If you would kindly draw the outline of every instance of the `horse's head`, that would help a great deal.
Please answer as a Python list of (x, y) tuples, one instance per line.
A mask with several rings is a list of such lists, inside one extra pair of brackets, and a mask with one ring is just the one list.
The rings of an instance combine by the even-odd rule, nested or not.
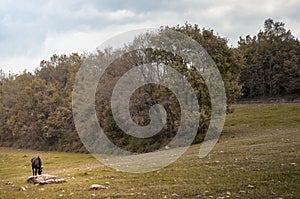
[(42, 173), (42, 168), (41, 166), (38, 170), (38, 175), (41, 175)]

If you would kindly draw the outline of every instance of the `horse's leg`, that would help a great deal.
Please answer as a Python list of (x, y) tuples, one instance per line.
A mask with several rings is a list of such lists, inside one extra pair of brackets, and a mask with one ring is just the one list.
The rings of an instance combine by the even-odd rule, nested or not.
[(32, 171), (34, 177), (34, 167), (32, 165)]

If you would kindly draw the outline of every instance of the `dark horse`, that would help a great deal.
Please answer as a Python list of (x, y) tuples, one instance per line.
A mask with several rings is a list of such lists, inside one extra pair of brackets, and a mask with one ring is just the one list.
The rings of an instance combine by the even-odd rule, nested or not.
[(32, 168), (33, 176), (38, 174), (39, 175), (41, 175), (42, 171), (42, 162), (39, 156), (35, 157), (31, 159)]

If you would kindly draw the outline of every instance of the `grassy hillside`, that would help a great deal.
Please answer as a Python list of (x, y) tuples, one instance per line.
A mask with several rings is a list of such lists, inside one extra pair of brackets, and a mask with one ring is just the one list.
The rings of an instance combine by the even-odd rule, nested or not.
[[(300, 160), (299, 156), (300, 146), (300, 104), (261, 104), (257, 105), (235, 105), (235, 112), (227, 116), (226, 125), (224, 131), (218, 143), (210, 154), (201, 160), (197, 157), (200, 145), (193, 145), (178, 161), (159, 171), (143, 174), (133, 174), (118, 172), (103, 165), (88, 154), (82, 154), (21, 150), (6, 148), (0, 148), (0, 198), (223, 198), (300, 198)], [(56, 175), (67, 180), (67, 182), (60, 184), (41, 185), (37, 186), (26, 182), (27, 177), (31, 175), (30, 158), (39, 154), (43, 161), (44, 173)], [(108, 186), (108, 190), (89, 190), (89, 186), (95, 183), (102, 184)], [(18, 191), (21, 186), (27, 187), (26, 191)]]

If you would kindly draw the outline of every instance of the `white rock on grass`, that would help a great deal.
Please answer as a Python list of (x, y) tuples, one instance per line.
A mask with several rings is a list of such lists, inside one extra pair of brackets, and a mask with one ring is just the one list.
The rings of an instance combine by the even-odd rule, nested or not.
[(294, 165), (295, 167), (296, 163), (292, 162), (293, 163), (289, 163), (289, 165)]
[(173, 193), (172, 196), (176, 197), (180, 196), (176, 193)]
[(254, 188), (254, 186), (249, 184), (247, 187), (248, 188)]
[(107, 188), (109, 187), (98, 184), (92, 184), (90, 187), (90, 189), (96, 190), (105, 189), (109, 189)]
[(56, 177), (56, 176), (45, 174), (36, 176), (31, 176), (27, 179), (27, 183), (28, 182), (36, 184), (40, 184), (44, 185), (45, 184), (56, 183), (60, 183), (65, 182), (65, 179), (59, 178)]

